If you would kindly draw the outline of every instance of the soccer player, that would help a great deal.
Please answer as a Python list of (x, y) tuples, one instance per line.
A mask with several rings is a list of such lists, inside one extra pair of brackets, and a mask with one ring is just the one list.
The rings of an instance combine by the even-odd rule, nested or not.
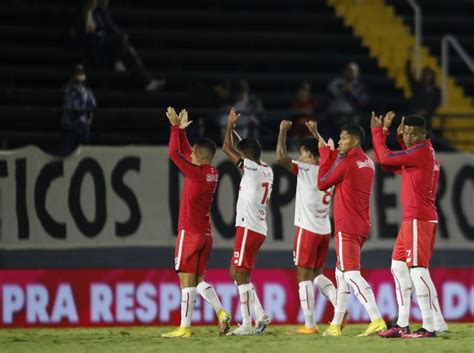
[(296, 175), (297, 179), (295, 214), (294, 223), (297, 228), (294, 240), (293, 252), (294, 262), (297, 267), (297, 278), (299, 285), (299, 294), (301, 306), (305, 319), (305, 325), (290, 333), (297, 334), (314, 334), (319, 332), (314, 316), (314, 306), (315, 302), (314, 285), (318, 286), (321, 292), (335, 307), (336, 290), (332, 282), (322, 274), (329, 247), (331, 232), (331, 227), (329, 217), (329, 207), (332, 189), (321, 191), (317, 188), (319, 165), (318, 140), (314, 138), (304, 138), (299, 143), (299, 160), (293, 160), (287, 155), (286, 140), (287, 133), (292, 126), (292, 122), (283, 120), (280, 124), (280, 129), (276, 151), (278, 163)]
[[(389, 111), (383, 119), (372, 113), (371, 123), (373, 144), (376, 159), (382, 166), (383, 170), (394, 172), (402, 176), (401, 195), (403, 218), (393, 251), (391, 269), (394, 279), (399, 310), (397, 324), (378, 335), (389, 338), (402, 337), (406, 338), (435, 337), (436, 330), (446, 331), (447, 327), (441, 312), (435, 287), (433, 283), (428, 269), (436, 236), (438, 217), (435, 203), (440, 167), (429, 139), (427, 139), (426, 122), (422, 117), (413, 115), (403, 119), (397, 130), (397, 138), (402, 147), (402, 151), (390, 151), (385, 144), (395, 114)], [(422, 328), (410, 334), (409, 320), (412, 286), (412, 282), (415, 287), (418, 301), (421, 310), (423, 322)]]
[[(386, 325), (378, 310), (374, 295), (370, 286), (360, 273), (360, 255), (362, 247), (369, 235), (370, 225), (370, 198), (375, 171), (373, 162), (364, 152), (361, 147), (365, 136), (364, 130), (360, 126), (353, 124), (342, 125), (338, 147), (339, 153), (335, 151), (332, 142), (325, 144), (323, 139), (319, 137), (320, 170), (318, 176), (318, 188), (322, 191), (334, 186), (335, 190), (334, 202), (335, 244), (337, 258), (336, 271), (337, 290), (336, 297), (336, 306), (333, 319), (330, 325), (323, 335), (328, 336), (341, 336), (341, 326), (348, 304), (351, 286), (357, 298), (368, 312), (371, 322), (368, 327), (360, 336), (370, 336), (386, 329)], [(320, 136), (317, 130), (317, 123), (311, 121), (306, 124), (314, 137)]]
[(212, 239), (210, 219), (210, 211), (218, 180), (218, 171), (211, 163), (216, 151), (216, 145), (211, 139), (200, 139), (191, 147), (187, 139), (185, 129), (193, 122), (188, 120), (188, 114), (184, 109), (178, 116), (173, 108), (169, 107), (167, 111), (167, 116), (172, 126), (169, 145), (169, 155), (172, 160), (185, 176), (180, 208), (178, 226), (178, 236), (175, 251), (175, 269), (179, 277), (182, 295), (181, 308), (181, 323), (179, 327), (168, 333), (162, 334), (162, 337), (190, 337), (192, 333), (190, 327), (197, 292), (215, 309), (218, 318), (220, 335), (228, 332), (231, 318), (229, 313), (225, 311), (213, 287), (209, 284), (203, 281), (208, 259), (212, 246)]
[(254, 333), (252, 323), (251, 308), (255, 309), (255, 333), (262, 333), (270, 321), (268, 316), (263, 310), (256, 297), (256, 293), (251, 283), (251, 274), (256, 262), (257, 254), (267, 235), (266, 212), (267, 204), (271, 194), (273, 179), (273, 172), (271, 168), (260, 160), (261, 152), (261, 144), (253, 138), (246, 138), (238, 142), (237, 149), (234, 145), (233, 135), (239, 116), (233, 107), (228, 114), (228, 120), (224, 138), (223, 151), (229, 159), (243, 172), (241, 181), (236, 209), (236, 228), (234, 249), (230, 267), (230, 275), (237, 285), (239, 294), (242, 317), (242, 325), (231, 333), (237, 335), (250, 335)]

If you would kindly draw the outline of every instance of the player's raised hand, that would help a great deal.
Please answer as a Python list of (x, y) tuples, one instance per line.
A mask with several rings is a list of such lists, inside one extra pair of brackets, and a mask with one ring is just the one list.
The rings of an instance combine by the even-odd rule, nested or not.
[(305, 124), (308, 129), (313, 136), (313, 137), (318, 138), (317, 122), (315, 121), (306, 121)]
[(287, 120), (282, 120), (280, 124), (280, 131), (286, 131), (290, 130), (292, 126), (292, 122)]
[(378, 128), (382, 127), (382, 117), (381, 115), (377, 117), (373, 111), (372, 111), (370, 127), (373, 128)]
[(172, 126), (179, 126), (180, 124), (180, 120), (178, 115), (173, 107), (168, 107), (167, 110), (166, 115), (168, 118)]
[(179, 120), (180, 122), (179, 126), (181, 129), (185, 129), (194, 121), (189, 121), (188, 118), (188, 113), (184, 108), (179, 114)]
[(389, 111), (385, 116), (383, 119), (383, 128), (389, 130), (391, 126), (394, 118), (395, 117), (395, 113), (393, 111)]
[(397, 136), (399, 136), (403, 135), (404, 125), (404, 121), (405, 117), (403, 115), (401, 122), (398, 127), (397, 130)]
[(318, 146), (321, 147), (327, 146), (327, 144), (323, 137), (319, 134), (318, 130), (317, 123), (316, 121), (306, 121), (305, 124), (313, 136), (318, 139)]
[(327, 144), (328, 147), (329, 145), (330, 149), (330, 150), (334, 151), (336, 150), (334, 140), (331, 138), (329, 138)]
[(234, 129), (240, 116), (235, 109), (236, 108), (231, 108), (231, 109), (228, 115), (228, 126), (230, 126)]

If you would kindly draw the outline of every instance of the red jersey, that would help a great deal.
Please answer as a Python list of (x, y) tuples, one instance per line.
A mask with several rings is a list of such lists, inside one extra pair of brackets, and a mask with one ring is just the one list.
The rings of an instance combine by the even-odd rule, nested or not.
[(187, 139), (185, 131), (176, 126), (172, 126), (169, 145), (169, 155), (171, 159), (182, 172), (185, 176), (184, 181), (184, 186), (181, 198), (178, 226), (178, 232), (184, 229), (189, 232), (205, 235), (211, 235), (210, 211), (218, 181), (218, 170), (210, 164), (196, 165), (191, 162), (191, 157), (192, 149)]
[(338, 232), (353, 234), (368, 238), (370, 229), (370, 199), (375, 172), (374, 163), (364, 152), (361, 148), (353, 148), (345, 155), (338, 154), (338, 151), (331, 151), (329, 147), (319, 148), (320, 158), (320, 168), (318, 178), (318, 189), (325, 190), (335, 185), (334, 209), (335, 234)]
[(438, 219), (435, 202), (440, 170), (440, 164), (435, 158), (435, 153), (430, 140), (425, 140), (408, 148), (404, 145), (403, 141), (399, 141), (404, 149), (400, 151), (392, 151), (387, 148), (385, 141), (388, 134), (384, 133), (382, 128), (372, 128), (373, 143), (375, 155), (375, 159), (387, 170), (402, 175), (401, 196), (401, 200), (403, 216), (403, 221), (408, 220), (433, 221)]

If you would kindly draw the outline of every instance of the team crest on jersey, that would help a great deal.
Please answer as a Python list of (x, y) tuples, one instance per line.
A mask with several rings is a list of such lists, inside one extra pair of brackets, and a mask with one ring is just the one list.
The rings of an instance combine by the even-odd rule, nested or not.
[(369, 167), (367, 168), (375, 169), (373, 161), (370, 159), (368, 159), (364, 161), (356, 161), (357, 166), (359, 169), (362, 168)]
[(218, 180), (218, 175), (216, 174), (207, 174), (207, 179), (206, 177), (207, 182), (217, 182)]
[(238, 258), (239, 256), (239, 251), (234, 251), (234, 257)]

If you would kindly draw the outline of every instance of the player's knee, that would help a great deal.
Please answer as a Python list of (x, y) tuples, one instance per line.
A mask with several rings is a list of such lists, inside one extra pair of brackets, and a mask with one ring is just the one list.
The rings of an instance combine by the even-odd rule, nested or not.
[(317, 268), (313, 270), (313, 272), (314, 278), (315, 278), (323, 273), (323, 268)]
[(306, 281), (310, 281), (314, 280), (315, 276), (314, 271), (311, 269), (309, 269), (298, 266), (297, 271), (297, 278), (298, 282)]
[(229, 270), (229, 274), (231, 279), (234, 281), (236, 280), (235, 271), (232, 265)]
[(251, 283), (250, 282), (250, 272), (246, 271), (235, 271), (235, 281), (236, 281), (238, 285)]
[(394, 275), (398, 277), (403, 276), (409, 275), (409, 269), (405, 262), (401, 261), (392, 260), (391, 266), (391, 270)]

